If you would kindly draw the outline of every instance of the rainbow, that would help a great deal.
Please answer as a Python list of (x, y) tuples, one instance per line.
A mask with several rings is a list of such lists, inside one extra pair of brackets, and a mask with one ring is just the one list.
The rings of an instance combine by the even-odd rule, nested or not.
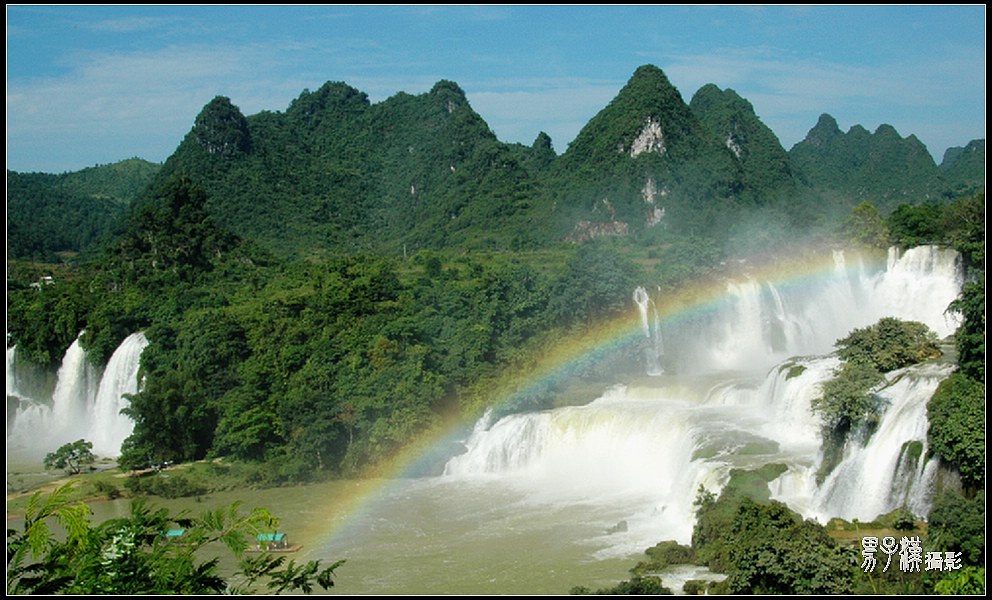
[[(351, 491), (336, 499), (335, 518), (329, 519), (317, 534), (319, 547), (334, 542), (345, 542), (361, 534), (357, 527), (364, 517), (375, 513), (378, 499), (386, 495), (388, 487), (396, 481), (424, 473), (444, 459), (449, 449), (463, 439), (480, 414), (451, 413), (442, 417), (436, 426), (380, 465), (370, 479), (355, 483)], [(635, 309), (626, 314), (589, 328), (566, 339), (561, 339), (515, 381), (525, 382), (493, 395), (497, 400), (490, 405), (497, 410), (521, 394), (546, 389), (567, 380), (581, 364), (596, 360), (644, 336), (640, 317)], [(885, 267), (885, 256), (862, 257), (848, 266), (838, 262), (829, 251), (799, 252), (791, 259), (738, 262), (732, 266), (738, 280), (742, 275), (757, 281), (771, 282), (781, 289), (818, 285), (828, 278), (837, 276), (840, 269), (853, 274)], [(728, 291), (728, 273), (718, 273), (654, 300), (661, 324), (674, 324), (721, 310), (734, 298)]]

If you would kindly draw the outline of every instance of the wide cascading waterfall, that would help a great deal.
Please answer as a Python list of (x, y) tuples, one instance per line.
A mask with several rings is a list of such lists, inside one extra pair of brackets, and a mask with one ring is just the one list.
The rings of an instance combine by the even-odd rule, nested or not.
[[(891, 251), (885, 269), (873, 269), (841, 252), (833, 256), (832, 268), (803, 279), (769, 281), (752, 275), (727, 280), (722, 298), (702, 310), (673, 315), (660, 322), (658, 333), (664, 332), (667, 351), (662, 357), (663, 375), (618, 386), (589, 405), (507, 416), (493, 423), (481, 421), (465, 442), (465, 452), (446, 463), (445, 479), (485, 480), (524, 489), (527, 498), (549, 504), (590, 503), (626, 507), (626, 527), (602, 542), (619, 551), (638, 551), (664, 538), (689, 543), (694, 516), (692, 503), (701, 484), (714, 492), (727, 482), (732, 468), (756, 468), (772, 463), (784, 464), (786, 471), (769, 485), (774, 496), (808, 517), (823, 519), (834, 516), (866, 520), (904, 505), (918, 515), (928, 512), (935, 461), (925, 461), (926, 402), (950, 366), (932, 362), (889, 375), (889, 384), (878, 394), (889, 401), (877, 430), (865, 445), (849, 443), (844, 460), (819, 486), (815, 479), (821, 456), (820, 423), (810, 406), (841, 361), (831, 353), (837, 340), (886, 316), (924, 322), (942, 338), (954, 332), (958, 322), (944, 310), (960, 291), (962, 277), (956, 252), (923, 246), (901, 253)], [(652, 335), (651, 300), (644, 287), (633, 294), (647, 340)]]
[(140, 331), (127, 337), (110, 358), (102, 374), (90, 363), (77, 338), (67, 350), (59, 367), (54, 390), (48, 398), (29, 397), (20, 393), (19, 381), (21, 368), (16, 362), (16, 348), (8, 348), (7, 355), (8, 423), (7, 430), (7, 452), (24, 458), (37, 459), (65, 444), (82, 438), (93, 443), (93, 452), (99, 456), (116, 457), (120, 452), (121, 443), (133, 430), (133, 422), (119, 411), (129, 403), (126, 396), (138, 390), (138, 371), (141, 353), (149, 342)]
[(698, 435), (707, 435), (707, 410), (700, 402), (702, 395), (679, 388), (630, 389), (619, 385), (591, 404), (535, 413), (511, 415), (500, 420), (487, 429), (477, 429), (465, 443), (469, 451), (450, 460), (445, 467), (444, 477), (471, 480), (498, 480), (501, 485), (521, 490), (530, 503), (589, 503), (612, 507), (626, 506), (624, 531), (617, 531), (612, 542), (621, 543), (627, 551), (635, 550), (662, 533), (685, 540), (691, 536), (693, 495), (684, 493), (701, 485), (714, 487), (721, 481), (720, 467), (694, 458)]
[(834, 252), (831, 268), (779, 281), (744, 275), (728, 278), (716, 298), (700, 307), (666, 320), (661, 328), (668, 348), (678, 348), (677, 352), (668, 352), (661, 364), (667, 371), (689, 375), (707, 371), (763, 370), (792, 356), (822, 354), (831, 351), (834, 342), (856, 328), (868, 326), (887, 316), (924, 322), (942, 338), (953, 333), (959, 323), (954, 316), (944, 312), (948, 304), (956, 298), (962, 283), (959, 256), (954, 251), (924, 245), (901, 253), (890, 249), (886, 267), (880, 269), (866, 264), (856, 255)]

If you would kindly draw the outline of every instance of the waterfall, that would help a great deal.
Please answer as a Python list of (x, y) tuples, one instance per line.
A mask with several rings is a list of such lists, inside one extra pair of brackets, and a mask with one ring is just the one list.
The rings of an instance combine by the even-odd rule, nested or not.
[(6, 349), (6, 363), (5, 368), (7, 396), (23, 397), (19, 390), (19, 378), (16, 371), (16, 346), (11, 346)]
[(96, 392), (95, 387), (99, 382), (80, 342), (81, 332), (67, 350), (58, 372), (57, 383), (53, 394), (51, 411), (52, 415), (51, 431), (66, 441), (73, 441), (85, 437), (89, 420), (87, 413), (91, 402)]
[(93, 452), (99, 455), (115, 456), (120, 453), (121, 443), (133, 432), (133, 422), (127, 417), (120, 414), (120, 410), (130, 405), (126, 396), (138, 392), (138, 370), (140, 366), (140, 356), (148, 342), (143, 333), (139, 332), (131, 335), (123, 341), (107, 363), (94, 401), (88, 440), (93, 441)]
[[(931, 362), (888, 374), (888, 384), (879, 394), (888, 403), (868, 444), (849, 443), (842, 461), (820, 486), (815, 477), (821, 458), (820, 422), (810, 406), (841, 362), (832, 352), (835, 341), (886, 316), (924, 322), (942, 336), (952, 333), (958, 324), (944, 309), (958, 295), (962, 281), (957, 253), (928, 246), (891, 254), (884, 270), (873, 271), (845, 253), (834, 253), (833, 270), (801, 285), (742, 277), (726, 281), (724, 301), (711, 311), (677, 316), (665, 323), (667, 353), (665, 373), (646, 382), (619, 384), (591, 404), (508, 416), (496, 421), (480, 421), (464, 443), (465, 453), (448, 460), (443, 477), (474, 481), (498, 481), (500, 485), (523, 489), (530, 501), (558, 505), (585, 503), (627, 507), (626, 531), (610, 536), (610, 543), (625, 550), (643, 548), (667, 538), (689, 543), (694, 515), (692, 503), (701, 484), (714, 492), (726, 484), (732, 468), (756, 468), (771, 463), (784, 464), (787, 470), (768, 485), (773, 496), (809, 518), (825, 519), (836, 516), (866, 520), (904, 505), (918, 515), (928, 512), (936, 461), (926, 461), (926, 402), (952, 367)], [(653, 305), (644, 287), (633, 292), (646, 341), (661, 329), (652, 320)]]
[(16, 346), (11, 346), (6, 349), (6, 366), (5, 370), (6, 380), (7, 418), (6, 424), (7, 452), (8, 460), (11, 456), (11, 447), (17, 448), (31, 443), (38, 432), (46, 432), (50, 429), (51, 411), (49, 406), (38, 403), (34, 398), (35, 394), (26, 389), (24, 368), (20, 363)]
[(641, 317), (642, 327), (646, 340), (644, 351), (647, 374), (651, 376), (661, 375), (664, 371), (661, 365), (661, 359), (664, 354), (664, 348), (659, 319), (656, 306), (644, 287), (639, 287), (634, 290), (633, 299), (638, 308)]
[(798, 348), (802, 339), (811, 334), (800, 319), (787, 308), (781, 293), (776, 285), (769, 282), (766, 286), (771, 300), (772, 314), (768, 322), (769, 331), (766, 335), (770, 340), (770, 344), (773, 352), (781, 353), (791, 348)]
[(666, 370), (686, 375), (733, 370), (764, 370), (793, 356), (823, 354), (832, 351), (835, 342), (855, 329), (868, 326), (887, 316), (923, 322), (942, 337), (952, 334), (960, 323), (955, 315), (945, 314), (946, 307), (956, 298), (962, 284), (960, 261), (956, 252), (929, 246), (909, 249), (902, 255), (892, 249), (885, 269), (871, 268), (856, 256), (834, 251), (831, 268), (781, 282), (762, 280), (743, 275), (726, 278), (721, 297), (696, 310), (680, 315), (665, 325), (666, 344), (679, 352), (669, 352), (665, 359)]
[[(941, 381), (953, 371), (953, 365), (924, 364), (889, 374), (890, 384), (878, 394), (888, 403), (875, 432), (864, 446), (854, 441), (847, 443), (843, 460), (831, 473), (817, 491), (813, 499), (815, 514), (823, 519), (833, 516), (866, 520), (903, 506), (917, 514), (925, 514), (929, 509), (927, 500), (935, 473), (926, 460), (927, 432), (926, 405)], [(911, 457), (904, 456), (913, 442), (918, 443), (916, 455)]]
[(119, 413), (127, 404), (126, 394), (134, 394), (138, 389), (137, 377), (141, 353), (149, 342), (140, 331), (126, 338), (114, 353), (101, 373), (90, 363), (78, 337), (66, 351), (58, 371), (54, 390), (46, 399), (24, 395), (20, 383), (22, 367), (16, 361), (16, 348), (8, 348), (7, 355), (8, 416), (7, 437), (7, 452), (26, 458), (39, 459), (66, 443), (81, 439), (92, 442), (94, 455), (113, 457), (119, 455), (121, 443), (132, 432), (133, 424), (129, 418)]
[(467, 452), (448, 461), (443, 477), (471, 480), (497, 480), (504, 485), (524, 490), (530, 502), (554, 505), (563, 502), (618, 504), (631, 506), (626, 518), (632, 532), (624, 537), (634, 549), (665, 532), (686, 541), (691, 535), (694, 494), (684, 492), (697, 489), (700, 484), (716, 486), (721, 477), (719, 467), (693, 457), (699, 435), (706, 435), (706, 409), (699, 401), (701, 393), (690, 399), (678, 388), (635, 390), (619, 386), (588, 405), (504, 417), (485, 430), (475, 430), (466, 442)]
[(763, 304), (761, 296), (761, 286), (751, 278), (743, 281), (730, 281), (726, 283), (727, 295), (731, 301), (728, 308), (717, 320), (722, 328), (714, 331), (713, 344), (709, 359), (710, 366), (720, 370), (727, 370), (750, 364), (752, 358), (766, 355), (773, 349), (765, 337)]
[(953, 249), (942, 249), (931, 246), (911, 248), (901, 255), (897, 248), (890, 248), (888, 256), (888, 267), (884, 276), (878, 281), (877, 288), (879, 303), (873, 307), (878, 318), (890, 315), (896, 315), (903, 319), (919, 321), (925, 323), (942, 337), (952, 334), (960, 323), (956, 319), (944, 314), (942, 309), (956, 299), (963, 283), (960, 256)]

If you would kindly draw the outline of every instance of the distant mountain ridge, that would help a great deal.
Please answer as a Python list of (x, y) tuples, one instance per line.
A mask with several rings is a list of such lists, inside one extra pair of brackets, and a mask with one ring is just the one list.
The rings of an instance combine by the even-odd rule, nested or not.
[(939, 167), (941, 173), (950, 187), (951, 196), (960, 196), (973, 194), (980, 190), (984, 189), (986, 172), (985, 167), (985, 139), (971, 140), (965, 147), (952, 147), (946, 151)]
[(613, 100), (589, 121), (561, 156), (554, 153), (551, 139), (542, 132), (531, 146), (500, 142), (455, 82), (441, 80), (426, 95), (400, 93), (374, 105), (364, 93), (342, 82), (328, 82), (315, 91), (304, 90), (284, 112), (265, 111), (246, 117), (229, 98), (217, 96), (197, 114), (193, 128), (152, 178), (159, 183), (178, 174), (188, 177), (207, 192), (209, 212), (219, 224), (281, 255), (316, 256), (335, 253), (374, 252), (392, 253), (443, 248), (509, 250), (583, 241), (605, 236), (624, 236), (649, 242), (685, 234), (718, 234), (748, 219), (768, 219), (792, 226), (815, 221), (817, 211), (841, 213), (867, 199), (886, 214), (901, 203), (933, 203), (984, 188), (984, 139), (949, 152), (939, 168), (916, 136), (903, 137), (887, 124), (872, 133), (857, 125), (844, 134), (826, 113), (804, 139), (787, 152), (744, 97), (711, 84), (701, 87), (688, 104), (658, 66), (640, 66)]
[(880, 125), (873, 134), (859, 125), (852, 126), (846, 134), (841, 132), (834, 118), (824, 113), (803, 141), (796, 144), (789, 153), (794, 163), (814, 188), (832, 194), (840, 194), (856, 202), (869, 200), (886, 213), (899, 204), (938, 201), (947, 188), (928, 150), (913, 134), (903, 139), (891, 125)]
[(80, 252), (110, 233), (129, 205), (146, 190), (162, 166), (135, 157), (112, 164), (94, 166), (74, 172), (59, 174), (7, 172), (7, 246), (8, 256), (51, 260), (57, 252)]

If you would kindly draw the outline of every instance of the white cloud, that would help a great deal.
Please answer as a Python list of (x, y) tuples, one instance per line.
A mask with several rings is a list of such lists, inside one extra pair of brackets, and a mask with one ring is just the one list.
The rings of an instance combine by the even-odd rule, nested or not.
[[(164, 160), (175, 148), (190, 128), (198, 111), (215, 95), (226, 95), (248, 115), (261, 110), (282, 108), (306, 86), (305, 82), (273, 76), (278, 70), (265, 49), (250, 47), (174, 47), (157, 51), (122, 54), (93, 54), (74, 58), (76, 68), (67, 76), (7, 81), (7, 118), (8, 168), (19, 170), (24, 164), (53, 161), (56, 156), (72, 154), (88, 162), (31, 166), (31, 170), (74, 170), (100, 162), (109, 162), (136, 155), (155, 161)], [(135, 149), (121, 154), (121, 147)]]

